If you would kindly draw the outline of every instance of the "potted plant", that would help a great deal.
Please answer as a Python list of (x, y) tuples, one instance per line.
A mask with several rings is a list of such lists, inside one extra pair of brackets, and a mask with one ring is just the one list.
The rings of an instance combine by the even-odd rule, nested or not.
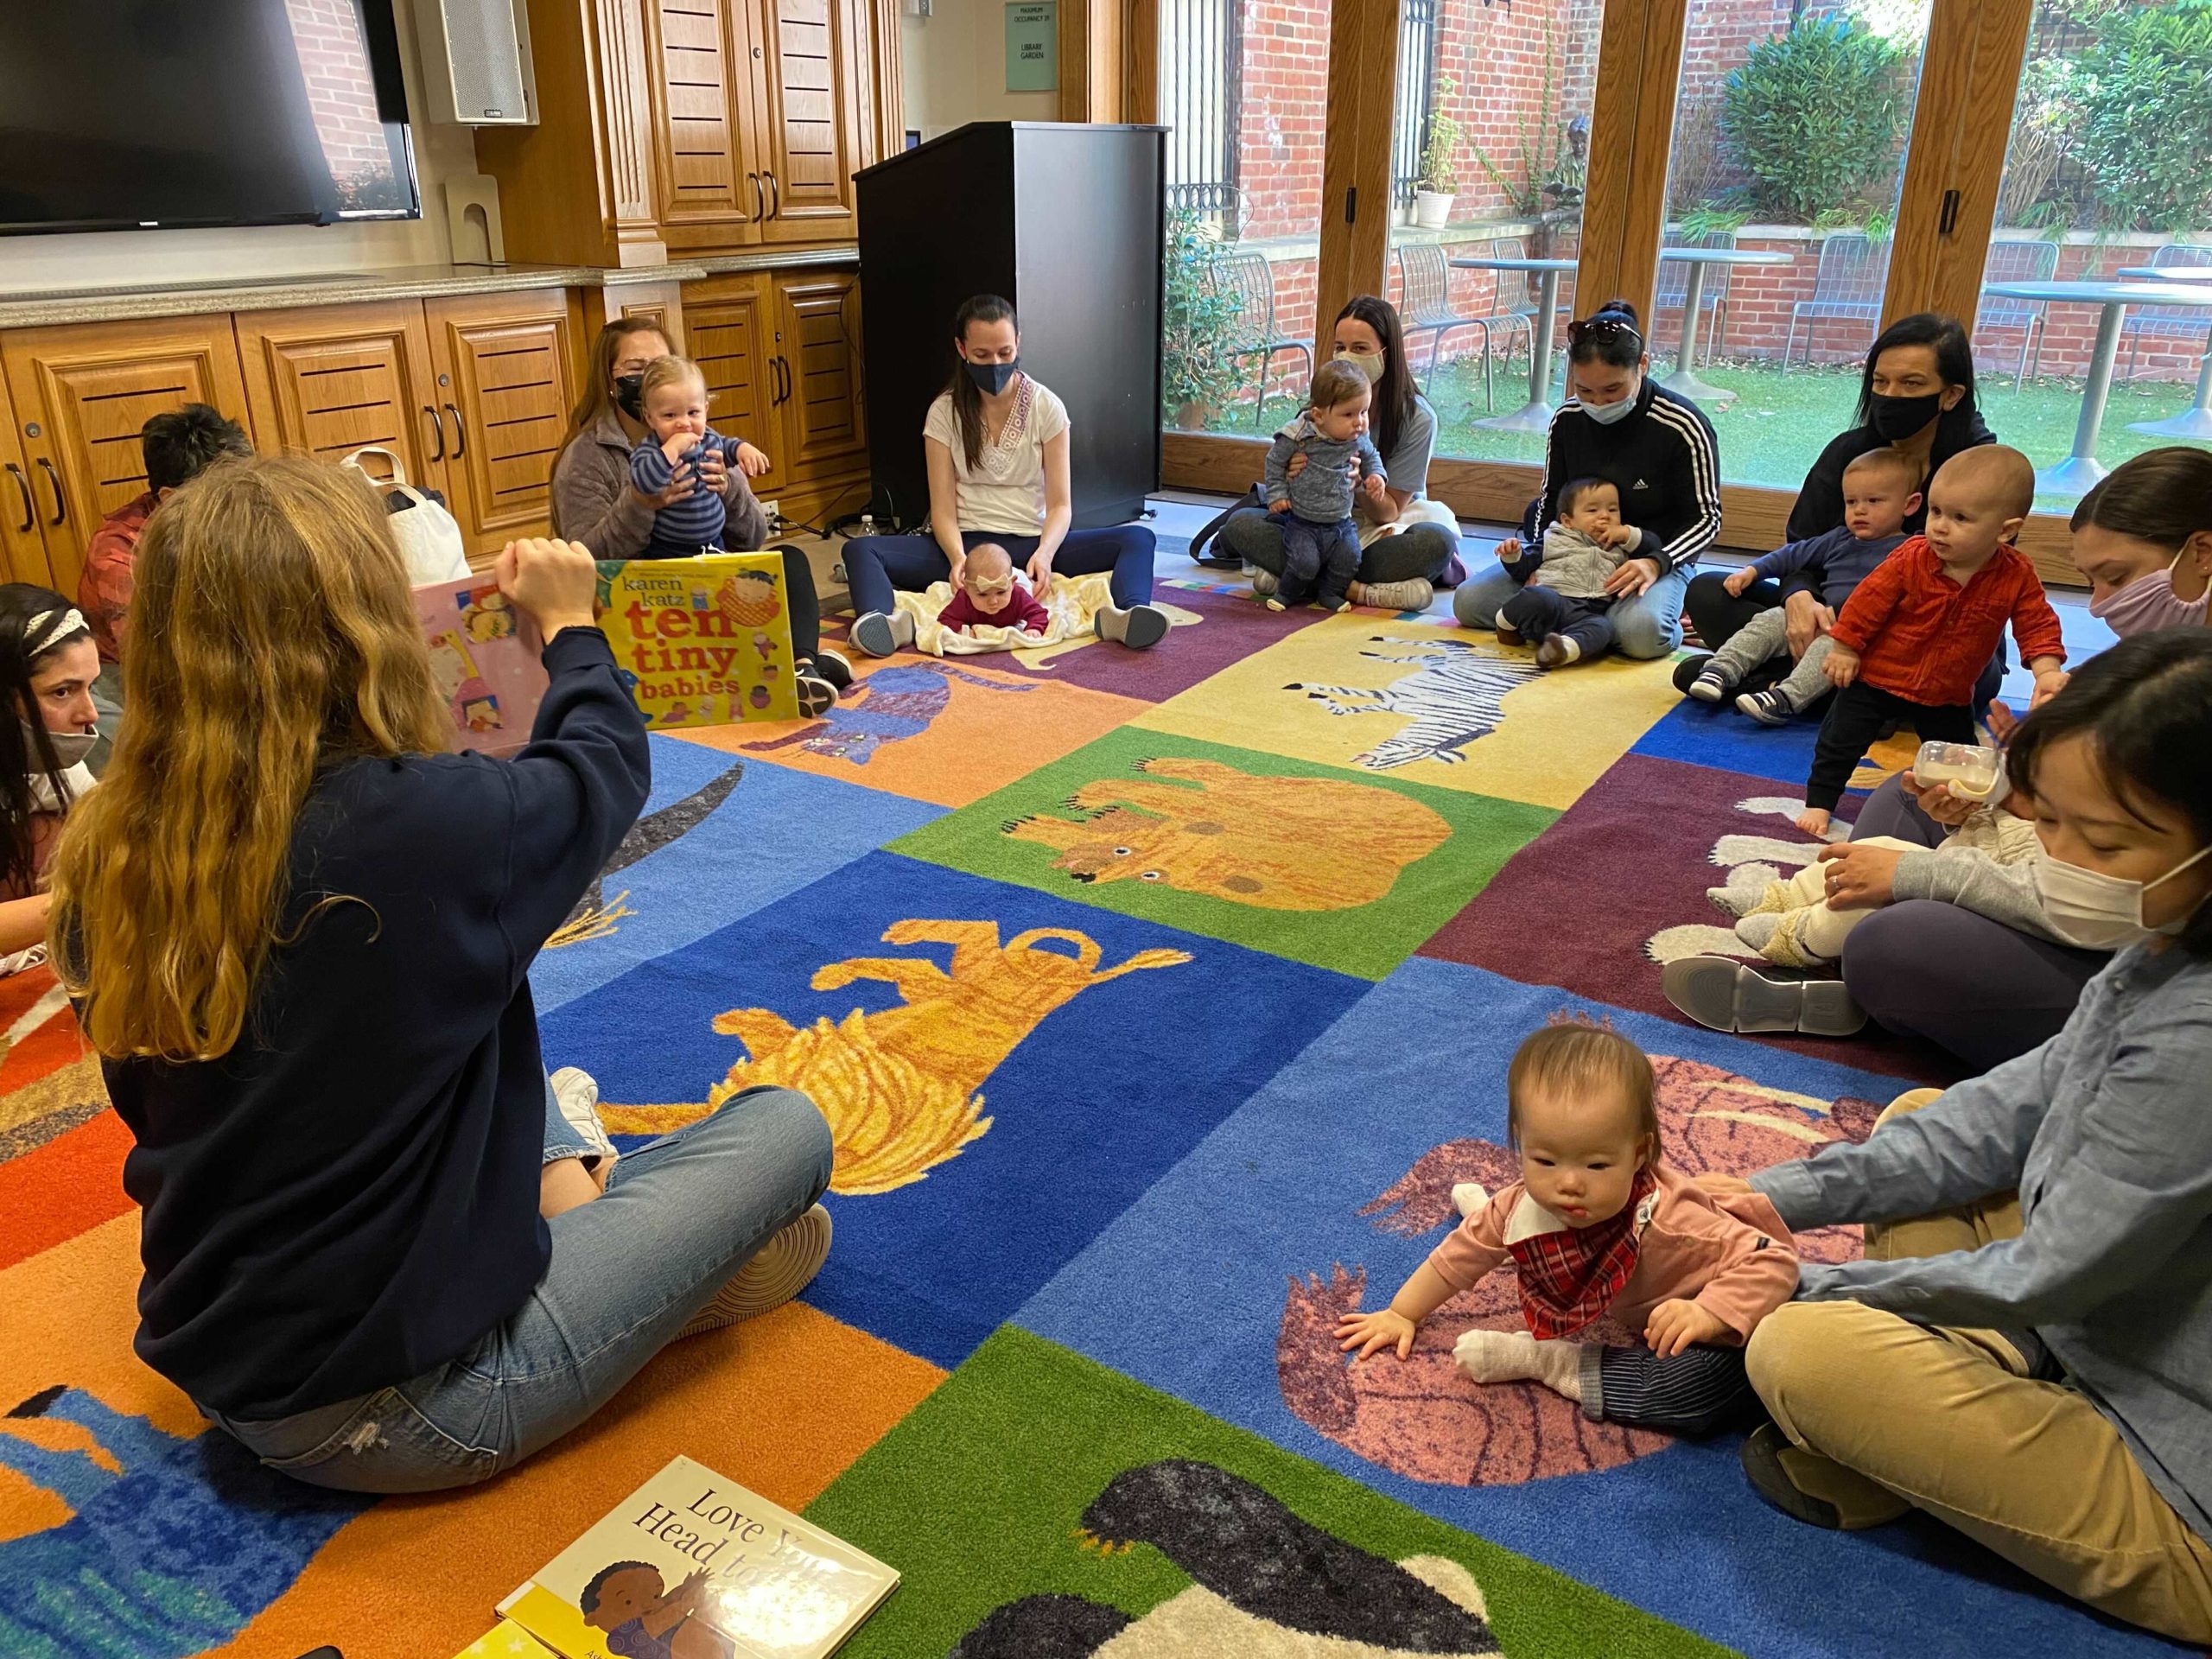
[(1162, 411), (1164, 417), (1183, 430), (1202, 430), (1212, 415), (1224, 405), (1233, 385), (1236, 353), (1241, 345), (1243, 299), (1222, 276), (1217, 262), (1219, 243), (1201, 216), (1188, 209), (1171, 209), (1165, 220), (1161, 333)]
[(1457, 87), (1453, 79), (1447, 75), (1438, 78), (1421, 161), (1421, 174), (1414, 200), (1414, 221), (1421, 228), (1441, 229), (1448, 220), (1458, 188), (1457, 154), (1464, 137), (1464, 127), (1448, 111)]

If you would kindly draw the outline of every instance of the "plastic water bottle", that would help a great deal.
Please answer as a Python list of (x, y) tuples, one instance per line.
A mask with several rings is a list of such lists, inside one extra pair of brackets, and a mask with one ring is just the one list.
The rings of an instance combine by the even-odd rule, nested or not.
[(871, 513), (864, 512), (860, 519), (860, 535), (864, 537), (875, 535), (875, 522)]

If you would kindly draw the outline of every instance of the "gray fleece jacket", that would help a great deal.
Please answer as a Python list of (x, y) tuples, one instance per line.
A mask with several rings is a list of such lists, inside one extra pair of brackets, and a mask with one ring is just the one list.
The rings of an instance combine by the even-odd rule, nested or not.
[[(1357, 455), (1361, 480), (1370, 475), (1387, 478), (1384, 465), (1372, 442), (1364, 435), (1344, 441), (1331, 440), (1319, 434), (1309, 415), (1302, 415), (1276, 434), (1265, 461), (1263, 474), (1265, 493), (1269, 504), (1287, 500), (1292, 514), (1311, 524), (1335, 524), (1351, 516), (1355, 489), (1345, 464)], [(1288, 476), (1288, 462), (1299, 453), (1307, 456), (1307, 464), (1294, 477)]]
[(1632, 550), (1605, 547), (1583, 532), (1555, 522), (1544, 533), (1541, 566), (1530, 579), (1530, 584), (1553, 589), (1566, 597), (1589, 600), (1606, 597), (1605, 581), (1633, 555)]

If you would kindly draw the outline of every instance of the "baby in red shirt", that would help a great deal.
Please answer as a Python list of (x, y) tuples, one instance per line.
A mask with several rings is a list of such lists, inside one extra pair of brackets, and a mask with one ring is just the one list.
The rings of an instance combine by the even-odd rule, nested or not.
[(937, 619), (942, 626), (969, 632), (976, 623), (1019, 629), (1040, 640), (1050, 625), (1047, 611), (1028, 589), (1014, 582), (1011, 556), (1005, 548), (995, 543), (982, 543), (969, 550), (955, 594)]
[(1923, 739), (1974, 744), (1973, 687), (2010, 623), (2022, 658), (2036, 676), (2032, 707), (2042, 703), (2065, 684), (2061, 627), (2031, 563), (2011, 543), (2031, 509), (2035, 485), (2032, 466), (2021, 451), (1989, 444), (1964, 451), (1943, 465), (1929, 485), (1927, 530), (1903, 543), (1859, 584), (1839, 613), (1823, 671), (1838, 688), (1818, 734), (1800, 829), (1816, 836), (1827, 831), (1832, 812), (1858, 763), (1886, 723), (1910, 723)]

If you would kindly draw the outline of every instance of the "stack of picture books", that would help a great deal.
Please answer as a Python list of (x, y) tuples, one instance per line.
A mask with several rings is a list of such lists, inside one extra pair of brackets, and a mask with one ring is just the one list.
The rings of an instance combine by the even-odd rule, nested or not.
[[(740, 721), (792, 720), (799, 715), (790, 619), (779, 554), (716, 554), (691, 559), (601, 563), (596, 608), (624, 683), (650, 727), (663, 730)], [(433, 672), (454, 725), (450, 747), (507, 757), (525, 746), (547, 686), (538, 631), (486, 575), (414, 589)]]
[(897, 1586), (899, 1575), (882, 1563), (688, 1458), (677, 1457), (497, 1607), (503, 1622), (458, 1659), (821, 1659), (835, 1651)]

